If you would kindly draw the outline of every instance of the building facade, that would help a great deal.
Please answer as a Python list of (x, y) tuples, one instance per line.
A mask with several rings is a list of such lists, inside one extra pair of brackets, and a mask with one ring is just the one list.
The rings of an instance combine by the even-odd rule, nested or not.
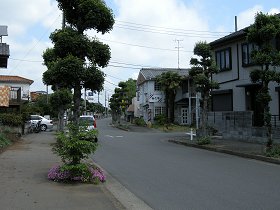
[(181, 76), (186, 77), (186, 81), (182, 85), (176, 92), (175, 103), (175, 108), (174, 113), (175, 117), (174, 121), (178, 124), (185, 125), (194, 123), (196, 116), (197, 109), (196, 108), (197, 103), (197, 99), (192, 82), (189, 78), (189, 69), (183, 69), (161, 68), (144, 68), (140, 70), (137, 81), (137, 92), (136, 94), (137, 104), (135, 117), (142, 117), (147, 122), (154, 122), (155, 117), (166, 113), (165, 96), (164, 92), (160, 84), (156, 82), (156, 77), (162, 74), (170, 71), (178, 73)]

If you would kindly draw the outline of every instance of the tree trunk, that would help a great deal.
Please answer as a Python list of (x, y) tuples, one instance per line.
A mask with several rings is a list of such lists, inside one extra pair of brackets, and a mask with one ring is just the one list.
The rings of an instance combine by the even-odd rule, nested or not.
[(60, 132), (64, 131), (64, 109), (63, 108), (59, 108), (58, 119), (58, 131), (62, 131)]
[(174, 108), (175, 98), (175, 94), (171, 93), (173, 94), (170, 94), (170, 98), (169, 102), (170, 106), (169, 104), (170, 110), (170, 123), (174, 123)]
[(80, 113), (80, 109), (81, 97), (81, 87), (80, 85), (76, 85), (74, 88), (74, 96), (72, 97), (74, 97), (73, 101), (74, 99), (74, 103), (73, 118), (73, 123), (77, 125), (78, 125)]
[(207, 136), (208, 135), (207, 132), (207, 118), (208, 102), (208, 94), (206, 93), (202, 94), (204, 95), (203, 99), (201, 119), (201, 126), (202, 134), (203, 136)]

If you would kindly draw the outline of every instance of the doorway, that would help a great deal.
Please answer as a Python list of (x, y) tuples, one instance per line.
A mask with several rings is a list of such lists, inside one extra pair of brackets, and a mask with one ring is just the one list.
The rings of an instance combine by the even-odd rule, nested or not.
[(186, 125), (188, 123), (187, 120), (188, 112), (188, 108), (181, 108), (181, 123), (182, 125)]

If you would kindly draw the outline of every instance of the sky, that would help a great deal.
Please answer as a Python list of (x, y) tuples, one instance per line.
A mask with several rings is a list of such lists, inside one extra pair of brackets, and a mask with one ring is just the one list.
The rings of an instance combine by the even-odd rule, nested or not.
[[(91, 102), (99, 102), (108, 107), (108, 98), (114, 93), (114, 89), (120, 81), (125, 81), (131, 78), (136, 79), (141, 68), (189, 68), (189, 62), (192, 56), (195, 43), (202, 41), (210, 42), (229, 34), (235, 31), (235, 16), (237, 16), (237, 26), (238, 30), (250, 25), (254, 22), (254, 18), (257, 12), (261, 12), (271, 14), (280, 13), (280, 7), (279, 0), (164, 0), (105, 0), (107, 6), (111, 8), (114, 14), (115, 22), (113, 29), (110, 33), (102, 35), (93, 31), (86, 32), (89, 37), (97, 37), (100, 41), (109, 45), (111, 49), (111, 59), (109, 65), (102, 70), (106, 75), (103, 91), (98, 95), (88, 98)], [(43, 64), (42, 53), (53, 46), (49, 38), (50, 34), (56, 29), (60, 29), (62, 24), (62, 15), (55, 0), (29, 0), (27, 4), (25, 0), (10, 0), (1, 2), (0, 25), (8, 25), (8, 36), (2, 37), (2, 42), (10, 45), (10, 56), (8, 62), (8, 69), (0, 68), (0, 74), (20, 76), (34, 81), (29, 91), (46, 91), (47, 87), (42, 83), (42, 73), (48, 69)], [(49, 86), (47, 91), (51, 91)]]

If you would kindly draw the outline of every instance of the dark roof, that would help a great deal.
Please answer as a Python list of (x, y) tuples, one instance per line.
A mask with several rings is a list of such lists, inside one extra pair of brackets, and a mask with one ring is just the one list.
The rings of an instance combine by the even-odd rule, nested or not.
[[(249, 26), (242, 29), (232, 33), (224, 37), (218, 39), (212, 42), (210, 42), (210, 46), (213, 47), (224, 44), (225, 42), (229, 42), (237, 40), (243, 38), (245, 38), (249, 27)], [(279, 14), (275, 14), (279, 17), (280, 17), (280, 12)]]
[(240, 30), (232, 33), (226, 36), (216, 40), (212, 42), (210, 42), (210, 46), (212, 47), (217, 46), (226, 42), (232, 41), (242, 38), (246, 36), (246, 32), (248, 28), (248, 27), (245, 28)]
[(150, 80), (155, 80), (156, 77), (164, 73), (169, 72), (176, 72), (181, 76), (188, 76), (189, 74), (189, 69), (185, 69), (171, 68), (142, 68), (139, 73), (137, 81), (137, 86), (145, 81)]
[(20, 83), (32, 85), (31, 84), (35, 81), (28, 79), (18, 76), (14, 76), (4, 75), (0, 75), (0, 82), (9, 83)]

